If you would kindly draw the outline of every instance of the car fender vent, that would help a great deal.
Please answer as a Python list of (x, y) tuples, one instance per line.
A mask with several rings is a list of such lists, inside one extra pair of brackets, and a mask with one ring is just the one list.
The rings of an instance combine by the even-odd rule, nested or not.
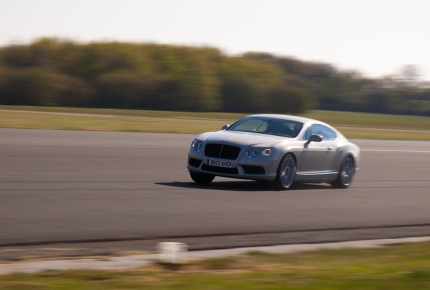
[(194, 167), (199, 167), (202, 162), (202, 160), (195, 159), (193, 158), (189, 158), (189, 163), (188, 161), (189, 165), (190, 165)]
[(248, 174), (265, 174), (265, 169), (263, 167), (257, 166), (242, 165), (242, 167), (245, 173)]

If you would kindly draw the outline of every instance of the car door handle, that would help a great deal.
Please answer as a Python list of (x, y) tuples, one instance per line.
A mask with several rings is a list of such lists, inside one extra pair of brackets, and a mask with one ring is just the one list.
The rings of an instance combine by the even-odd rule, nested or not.
[(334, 148), (331, 146), (330, 146), (326, 149), (331, 150)]

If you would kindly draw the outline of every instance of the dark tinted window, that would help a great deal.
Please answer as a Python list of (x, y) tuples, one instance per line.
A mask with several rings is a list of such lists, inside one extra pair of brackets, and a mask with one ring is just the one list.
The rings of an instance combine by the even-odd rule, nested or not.
[(327, 127), (323, 125), (318, 124), (314, 124), (307, 129), (302, 139), (305, 140), (306, 140), (313, 134), (317, 134), (322, 136), (323, 137), (323, 141), (332, 140), (336, 139), (337, 137), (336, 133), (334, 131)]
[(293, 121), (273, 118), (249, 117), (240, 120), (232, 125), (226, 130), (235, 131), (250, 132), (266, 134), (287, 137), (293, 138), (297, 136), (304, 125), (302, 123)]

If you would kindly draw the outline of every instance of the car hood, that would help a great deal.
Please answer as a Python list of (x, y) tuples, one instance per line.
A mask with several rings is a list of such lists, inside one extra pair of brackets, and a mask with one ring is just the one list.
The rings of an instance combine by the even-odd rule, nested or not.
[(257, 133), (248, 132), (230, 131), (219, 131), (217, 132), (210, 132), (201, 134), (197, 138), (206, 142), (222, 143), (233, 144), (244, 146), (251, 146), (258, 145), (271, 146), (278, 143), (288, 140), (293, 140), (292, 138), (288, 138), (279, 136), (269, 135)]

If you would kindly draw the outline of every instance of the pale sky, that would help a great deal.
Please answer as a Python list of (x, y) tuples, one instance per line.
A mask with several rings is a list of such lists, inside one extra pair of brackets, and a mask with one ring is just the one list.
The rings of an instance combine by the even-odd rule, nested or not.
[(417, 65), (420, 69), (421, 79), (430, 81), (430, 0), (226, 0), (86, 0), (0, 0), (0, 46), (16, 43), (28, 43), (40, 37), (54, 37), (65, 38), (81, 42), (112, 40), (119, 41), (150, 42), (200, 46), (204, 45), (216, 47), (228, 54), (237, 54), (250, 51), (267, 52), (282, 56), (289, 56), (304, 60), (330, 63), (341, 69), (352, 69), (357, 70), (367, 76), (376, 77), (397, 73), (403, 65)]

